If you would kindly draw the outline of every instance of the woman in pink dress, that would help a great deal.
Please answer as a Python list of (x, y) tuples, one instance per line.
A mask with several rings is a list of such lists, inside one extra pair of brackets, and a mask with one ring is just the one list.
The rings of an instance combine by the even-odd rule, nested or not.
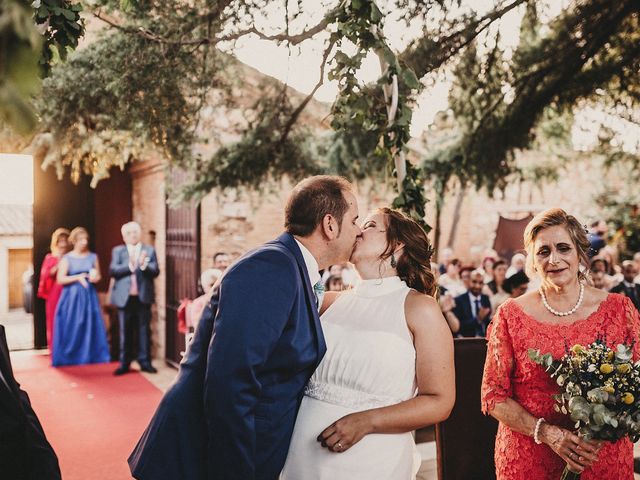
[(588, 271), (588, 241), (583, 227), (576, 219), (560, 209), (551, 209), (537, 215), (525, 229), (524, 242), (528, 253), (527, 268), (529, 275), (539, 275), (542, 281), (540, 289), (507, 301), (498, 310), (488, 330), (488, 350), (482, 387), (482, 409), (500, 422), (495, 447), (496, 476), (498, 480), (559, 480), (566, 463), (571, 470), (582, 474), (582, 480), (633, 480), (633, 446), (627, 437), (614, 443), (587, 441), (577, 436), (568, 417), (555, 411), (552, 395), (559, 392), (558, 386), (541, 367), (528, 358), (528, 348), (534, 348), (559, 358), (574, 344), (590, 344), (599, 336), (613, 347), (620, 343), (634, 344), (634, 360), (638, 359), (640, 351), (640, 320), (637, 312), (627, 297), (605, 292), (586, 285), (584, 272)]
[(58, 268), (58, 264), (62, 256), (68, 252), (69, 248), (69, 244), (68, 239), (70, 234), (69, 230), (62, 228), (58, 228), (53, 232), (50, 246), (51, 252), (46, 255), (41, 267), (39, 285), (37, 295), (46, 301), (46, 328), (47, 342), (50, 349), (53, 347), (53, 326), (56, 307), (62, 291), (63, 286), (57, 283), (56, 279)]

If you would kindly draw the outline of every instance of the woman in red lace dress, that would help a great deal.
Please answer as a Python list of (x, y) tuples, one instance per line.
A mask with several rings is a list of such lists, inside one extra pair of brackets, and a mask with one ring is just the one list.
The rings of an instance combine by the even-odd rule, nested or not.
[(46, 328), (47, 342), (50, 350), (52, 349), (53, 343), (52, 333), (56, 307), (62, 291), (63, 286), (57, 283), (56, 279), (59, 262), (62, 256), (68, 252), (69, 248), (69, 244), (68, 239), (70, 234), (69, 230), (62, 228), (57, 228), (52, 235), (50, 247), (51, 252), (46, 255), (41, 267), (39, 283), (37, 295), (46, 301)]
[(500, 422), (495, 447), (496, 472), (498, 480), (559, 480), (566, 463), (572, 471), (582, 472), (582, 480), (633, 480), (633, 446), (627, 438), (612, 443), (589, 442), (577, 437), (567, 416), (554, 411), (552, 394), (559, 392), (558, 386), (541, 367), (528, 358), (528, 349), (533, 348), (560, 358), (572, 344), (590, 344), (600, 335), (611, 346), (634, 342), (634, 360), (638, 360), (640, 324), (637, 311), (626, 297), (601, 291), (587, 285), (581, 268), (589, 267), (587, 253), (589, 245), (584, 229), (576, 219), (560, 209), (551, 209), (536, 216), (525, 229), (524, 242), (528, 253), (527, 264), (528, 273), (540, 275), (542, 282), (541, 289), (508, 301), (498, 309), (488, 332), (488, 350), (482, 387), (482, 409)]

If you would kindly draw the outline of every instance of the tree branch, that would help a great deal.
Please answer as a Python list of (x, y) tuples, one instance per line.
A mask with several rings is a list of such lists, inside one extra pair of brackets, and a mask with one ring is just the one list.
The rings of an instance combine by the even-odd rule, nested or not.
[(292, 113), (284, 128), (283, 132), (278, 143), (282, 144), (288, 136), (293, 126), (304, 109), (311, 100), (317, 91), (324, 82), (324, 75), (328, 57), (335, 44), (335, 41), (331, 41), (326, 49), (325, 49), (321, 63), (320, 72), (320, 77), (313, 89)]
[[(515, 8), (530, 0), (516, 0), (498, 10), (492, 11), (460, 29), (441, 39), (434, 39), (429, 36), (422, 37), (407, 48), (400, 56), (400, 60), (407, 64), (420, 78), (439, 67), (467, 46), (494, 22)], [(437, 51), (432, 51), (433, 47), (437, 47)]]
[(272, 35), (268, 35), (258, 30), (255, 26), (233, 33), (215, 38), (210, 36), (186, 40), (176, 40), (160, 36), (147, 29), (140, 27), (135, 28), (122, 25), (99, 10), (92, 13), (94, 16), (111, 26), (126, 33), (138, 35), (148, 40), (164, 44), (181, 46), (196, 45), (196, 48), (202, 45), (214, 45), (220, 42), (237, 40), (244, 36), (252, 34), (263, 40), (279, 42), (287, 42), (293, 45), (297, 45), (313, 37), (327, 28), (334, 19), (336, 11), (335, 9), (325, 15), (322, 21), (298, 34), (290, 35), (286, 32)]

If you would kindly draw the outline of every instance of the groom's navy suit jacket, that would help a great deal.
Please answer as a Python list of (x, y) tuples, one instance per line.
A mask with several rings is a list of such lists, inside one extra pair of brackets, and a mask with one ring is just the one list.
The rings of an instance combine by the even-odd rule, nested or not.
[(153, 418), (128, 461), (134, 477), (141, 480), (276, 480), (287, 456), (293, 428), (306, 383), (324, 355), (326, 349), (307, 269), (300, 250), (293, 237), (286, 233), (277, 239), (247, 254), (225, 272), (200, 320), (193, 340), (181, 364), (177, 379), (162, 400)]

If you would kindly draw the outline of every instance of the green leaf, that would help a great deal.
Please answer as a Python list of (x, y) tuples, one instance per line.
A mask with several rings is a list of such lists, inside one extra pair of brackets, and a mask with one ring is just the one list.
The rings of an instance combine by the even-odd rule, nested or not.
[(383, 16), (382, 13), (375, 3), (372, 0), (371, 4), (371, 8), (370, 19), (372, 23), (377, 24), (379, 23)]
[(76, 19), (76, 14), (74, 11), (67, 9), (63, 9), (62, 12), (63, 14), (67, 19), (72, 21)]
[(405, 84), (411, 89), (418, 89), (422, 86), (412, 69), (408, 68), (402, 69), (402, 79)]

